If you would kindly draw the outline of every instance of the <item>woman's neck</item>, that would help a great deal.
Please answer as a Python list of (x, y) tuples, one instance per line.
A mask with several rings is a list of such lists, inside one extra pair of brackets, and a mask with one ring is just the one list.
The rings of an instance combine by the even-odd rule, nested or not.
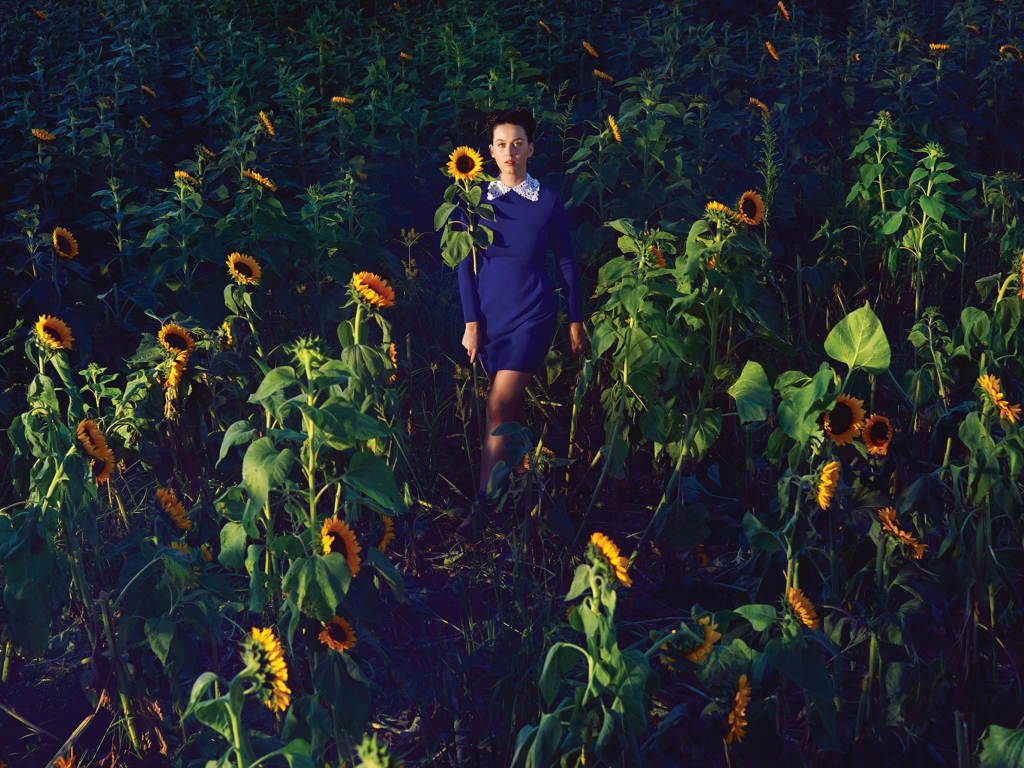
[(525, 171), (522, 176), (518, 178), (512, 176), (504, 173), (500, 174), (500, 181), (510, 188), (514, 188), (526, 180), (527, 176)]

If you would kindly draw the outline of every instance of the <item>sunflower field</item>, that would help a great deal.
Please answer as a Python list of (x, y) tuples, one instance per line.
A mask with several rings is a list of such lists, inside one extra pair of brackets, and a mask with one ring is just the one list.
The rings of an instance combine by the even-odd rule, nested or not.
[[(833, 766), (1024, 766), (1024, 0), (808, 0), (346, 1), (18, 0), (4, 5), (0, 53), (0, 768), (173, 766), (177, 768)], [(488, 385), (480, 365), (468, 365), (455, 266), (487, 244), (485, 230), (453, 227), (455, 206), (483, 215), (488, 112), (528, 108), (538, 121), (529, 172), (565, 200), (585, 296), (587, 354), (569, 356), (564, 296), (555, 345), (527, 389), (527, 422), (499, 426), (508, 439), (487, 491), (496, 511), (480, 537), (456, 535), (475, 498)]]

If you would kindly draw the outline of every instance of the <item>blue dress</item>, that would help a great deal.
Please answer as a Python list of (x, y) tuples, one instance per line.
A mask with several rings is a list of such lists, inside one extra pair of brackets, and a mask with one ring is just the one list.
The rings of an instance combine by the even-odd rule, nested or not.
[[(473, 278), (473, 256), (463, 259), (457, 268), (465, 323), (478, 321), (478, 355), (487, 374), (492, 377), (499, 369), (535, 373), (545, 360), (554, 338), (559, 302), (546, 268), (548, 248), (552, 247), (566, 293), (569, 322), (582, 322), (584, 318), (581, 287), (572, 245), (568, 215), (563, 202), (553, 189), (536, 181), (528, 173), (526, 181), (513, 189), (492, 182), (489, 188), (503, 193), (486, 202), (493, 206), (496, 221), (478, 220), (494, 232), (493, 243), (477, 255), (477, 278)], [(529, 192), (538, 187), (536, 201), (519, 194), (520, 188)], [(452, 216), (466, 223), (461, 207)]]

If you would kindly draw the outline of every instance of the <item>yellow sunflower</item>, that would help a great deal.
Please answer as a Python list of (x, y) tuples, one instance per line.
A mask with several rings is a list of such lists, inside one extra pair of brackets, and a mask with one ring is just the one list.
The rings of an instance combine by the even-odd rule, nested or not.
[[(56, 227), (52, 234), (52, 242), (55, 252), (60, 256), (66, 259), (73, 259), (79, 252), (79, 248), (76, 240), (70, 231), (62, 227)], [(64, 247), (62, 247), (62, 239)]]
[(267, 189), (272, 192), (276, 192), (277, 186), (266, 177), (259, 173), (253, 171), (247, 170), (243, 170), (243, 176), (253, 182)]
[(191, 521), (187, 519), (187, 512), (172, 490), (161, 488), (157, 488), (156, 495), (161, 508), (171, 519), (178, 529), (187, 531), (191, 529), (192, 525)]
[(650, 246), (650, 251), (654, 258), (657, 268), (665, 268), (666, 264), (663, 253), (660, 249), (655, 246)]
[(146, 118), (142, 116), (138, 116), (138, 120), (141, 125), (147, 129), (151, 128), (150, 124)]
[(259, 113), (259, 119), (263, 127), (271, 137), (275, 135), (275, 131), (272, 123), (270, 119), (262, 109)]
[(933, 43), (929, 45), (929, 50), (933, 52), (944, 53), (950, 50), (950, 45), (946, 44), (939, 44)]
[(239, 285), (257, 285), (261, 277), (261, 268), (254, 258), (248, 255), (237, 252), (233, 252), (228, 256), (227, 264), (231, 275)]
[(344, 652), (354, 647), (356, 640), (355, 631), (348, 621), (336, 615), (327, 623), (323, 624), (323, 628), (318, 637), (320, 641), (331, 649), (340, 652)]
[(412, 55), (407, 54), (403, 51), (399, 54), (402, 60), (411, 62), (413, 59)]
[(548, 35), (554, 34), (551, 29), (546, 23), (539, 19), (538, 24)]
[(699, 621), (699, 626), (703, 628), (704, 638), (695, 648), (684, 654), (687, 659), (694, 663), (701, 663), (712, 649), (715, 643), (722, 637), (721, 633), (717, 632), (717, 624), (711, 622), (711, 616), (704, 616)]
[(614, 83), (615, 81), (613, 77), (602, 71), (598, 69), (593, 69), (593, 75), (598, 78), (606, 81), (610, 83)]
[(93, 420), (82, 420), (77, 427), (77, 437), (87, 455), (93, 458), (100, 458), (104, 456), (108, 449), (104, 436), (98, 425)]
[(207, 62), (207, 58), (205, 56), (201, 51), (198, 46), (194, 46), (194, 51), (197, 56), (205, 63)]
[(748, 190), (741, 195), (736, 210), (741, 220), (747, 224), (753, 226), (760, 224), (763, 219), (765, 208), (762, 198), (758, 193), (752, 190)]
[(60, 349), (71, 350), (74, 339), (68, 326), (58, 318), (47, 315), (41, 315), (35, 325), (34, 330), (38, 343), (43, 347), (55, 350)]
[(156, 97), (156, 92), (152, 89), (147, 86), (143, 85), (139, 87), (144, 93), (152, 97)]
[(800, 622), (812, 630), (817, 629), (819, 622), (814, 606), (805, 596), (799, 588), (794, 587), (790, 587), (788, 593), (788, 603)]
[(720, 202), (712, 200), (707, 203), (705, 210), (705, 215), (708, 220), (717, 222), (719, 224), (734, 224), (740, 222), (740, 215)]
[(782, 0), (778, 0), (777, 6), (781, 14), (786, 21), (790, 21), (790, 15)]
[(37, 17), (41, 20), (45, 20), (47, 19), (47, 15), (44, 11), (35, 10), (34, 12)]
[(725, 740), (727, 744), (742, 741), (745, 735), (745, 728), (748, 724), (745, 718), (745, 712), (751, 697), (751, 688), (747, 680), (747, 676), (744, 672), (740, 677), (737, 684), (737, 690), (734, 696), (733, 705), (728, 716), (728, 721), (730, 728)]
[(749, 103), (753, 106), (757, 108), (766, 116), (770, 115), (770, 110), (764, 103), (757, 99), (753, 97), (749, 97)]
[(394, 528), (394, 521), (390, 516), (382, 515), (381, 516), (383, 523), (384, 530), (381, 541), (377, 546), (380, 552), (384, 553), (387, 547), (394, 538), (395, 537)]
[(199, 184), (198, 180), (186, 171), (176, 170), (174, 173), (174, 181), (182, 181), (194, 186)]
[(840, 393), (833, 409), (825, 414), (823, 422), (823, 429), (830, 439), (837, 445), (843, 445), (852, 443), (854, 438), (859, 435), (862, 429), (865, 417), (862, 400), (845, 395)]
[(599, 56), (598, 52), (593, 47), (589, 42), (583, 41), (582, 46), (587, 53), (593, 57), (598, 58)]
[(57, 137), (44, 129), (36, 128), (32, 128), (31, 131), (32, 135), (39, 141), (44, 142), (53, 142)]
[(1022, 60), (1022, 52), (1015, 46), (1007, 44), (1002, 46), (998, 49), (1000, 54), (1010, 54), (1015, 60)]
[(216, 155), (213, 151), (208, 148), (203, 144), (200, 145), (200, 150), (205, 157), (210, 160), (216, 159)]
[(173, 323), (169, 323), (162, 326), (159, 332), (158, 337), (159, 342), (167, 352), (174, 354), (183, 351), (191, 354), (195, 348), (194, 340), (190, 332), (178, 325)]
[(827, 509), (837, 485), (840, 468), (840, 464), (838, 460), (832, 460), (823, 467), (820, 476), (817, 491), (817, 500), (821, 509)]
[(225, 349), (230, 350), (233, 345), (233, 339), (230, 325), (227, 320), (222, 323), (223, 339), (223, 344)]
[(334, 96), (331, 100), (333, 104), (345, 106), (355, 104), (353, 99), (341, 96)]
[(371, 308), (382, 309), (394, 306), (394, 291), (385, 280), (373, 273), (362, 271), (353, 274), (351, 285), (352, 290), (357, 298), (369, 304)]
[(1020, 259), (1020, 265), (1018, 269), (1018, 288), (1017, 293), (1018, 297), (1024, 300), (1024, 252), (1022, 252)]
[(455, 179), (459, 181), (472, 181), (483, 172), (483, 157), (474, 149), (467, 146), (460, 146), (451, 153), (447, 167), (448, 173)]
[(872, 414), (862, 429), (862, 438), (869, 452), (876, 455), (886, 456), (893, 433), (892, 427), (888, 418), (882, 415)]
[(908, 532), (901, 529), (896, 523), (896, 514), (895, 509), (890, 506), (879, 511), (879, 518), (883, 531), (888, 533), (904, 545), (912, 550), (912, 555), (914, 559), (921, 560), (927, 548), (927, 545), (919, 543), (916, 538)]
[(185, 351), (174, 353), (172, 363), (167, 378), (164, 382), (165, 389), (175, 389), (180, 385), (189, 359), (189, 353)]
[(91, 467), (92, 471), (95, 476), (95, 482), (97, 486), (108, 481), (111, 476), (116, 464), (112, 451), (106, 447), (99, 455), (91, 458)]
[(244, 656), (247, 666), (253, 668), (258, 682), (255, 692), (271, 711), (284, 711), (289, 707), (291, 691), (287, 685), (288, 673), (280, 642), (270, 628), (260, 629), (253, 627), (251, 637), (247, 639)]
[(965, 24), (965, 28), (975, 34), (980, 34), (980, 31), (978, 27), (974, 25), (969, 24)]
[[(396, 373), (394, 373), (387, 379), (386, 383), (389, 384), (394, 383), (397, 379), (397, 353), (395, 345), (392, 341), (389, 345), (388, 353), (392, 364), (396, 369)], [(390, 522), (390, 517), (386, 519)]]
[(608, 562), (616, 578), (627, 587), (631, 587), (632, 583), (631, 577), (627, 574), (628, 559), (620, 555), (618, 547), (604, 534), (596, 532), (591, 535), (590, 542)]
[(1004, 396), (1001, 390), (1001, 383), (999, 379), (990, 373), (979, 377), (977, 381), (982, 388), (989, 396), (998, 410), (1000, 418), (1007, 420), (1012, 424), (1018, 420), (1022, 408), (1018, 405), (1010, 405)]
[(621, 134), (615, 120), (613, 116), (609, 115), (608, 118), (609, 126), (612, 132), (615, 141), (622, 143), (622, 139)]
[(774, 47), (771, 42), (765, 41), (765, 47), (768, 53), (774, 60), (779, 61), (779, 55)]
[(169, 546), (174, 549), (183, 553), (187, 556), (191, 557), (191, 551), (187, 544), (183, 542), (172, 541)]
[(361, 567), (361, 560), (358, 554), (362, 549), (356, 540), (354, 533), (346, 523), (333, 516), (325, 520), (321, 532), (321, 541), (324, 555), (334, 552), (339, 552), (344, 555), (352, 577), (355, 578)]
[(213, 555), (210, 547), (207, 543), (203, 543), (200, 548), (201, 555), (206, 562), (211, 562), (213, 558)]

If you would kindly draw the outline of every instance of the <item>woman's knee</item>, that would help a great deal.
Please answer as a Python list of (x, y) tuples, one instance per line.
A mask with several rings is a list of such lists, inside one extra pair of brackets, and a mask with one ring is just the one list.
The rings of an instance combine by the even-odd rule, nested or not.
[(496, 396), (492, 393), (487, 402), (487, 416), (489, 421), (495, 425), (514, 420), (517, 410), (517, 405), (513, 398)]

